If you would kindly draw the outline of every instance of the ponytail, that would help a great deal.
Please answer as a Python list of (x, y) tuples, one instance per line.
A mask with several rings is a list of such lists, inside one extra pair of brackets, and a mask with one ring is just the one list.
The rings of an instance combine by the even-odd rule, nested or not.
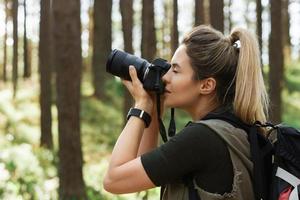
[(269, 102), (266, 90), (263, 79), (260, 60), (260, 56), (258, 44), (257, 39), (251, 33), (246, 30), (242, 28), (234, 28), (230, 36), (230, 40), (233, 45), (238, 41), (240, 42), (238, 63), (237, 64), (236, 73), (235, 94), (233, 102), (233, 106), (235, 114), (239, 117), (246, 123), (251, 124), (257, 121), (266, 122), (268, 106)]

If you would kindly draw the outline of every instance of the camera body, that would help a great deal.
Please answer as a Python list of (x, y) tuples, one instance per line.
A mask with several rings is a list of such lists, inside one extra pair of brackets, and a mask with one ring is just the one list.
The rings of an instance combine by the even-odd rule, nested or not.
[(107, 61), (106, 66), (106, 71), (114, 75), (127, 80), (131, 80), (129, 73), (129, 66), (132, 65), (135, 67), (139, 79), (143, 84), (144, 89), (148, 91), (153, 91), (161, 95), (164, 91), (164, 84), (162, 80), (162, 76), (168, 71), (171, 66), (166, 60), (159, 58), (155, 59), (151, 64), (146, 60), (122, 51), (115, 49), (110, 54)]

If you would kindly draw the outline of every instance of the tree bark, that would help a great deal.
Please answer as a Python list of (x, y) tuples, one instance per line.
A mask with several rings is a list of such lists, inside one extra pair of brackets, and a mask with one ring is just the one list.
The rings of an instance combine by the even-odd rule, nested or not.
[(263, 66), (262, 59), (262, 9), (263, 9), (262, 7), (261, 0), (256, 0), (256, 32), (258, 39), (259, 46), (260, 52), (260, 58), (262, 66)]
[(54, 22), (55, 26), (54, 31), (55, 51), (54, 52), (55, 64), (57, 71), (56, 80), (58, 117), (59, 147), (59, 199), (63, 200), (80, 199), (86, 199), (85, 188), (82, 171), (83, 159), (81, 147), (80, 124), (80, 89), (82, 65), (81, 34), (80, 11), (80, 0), (53, 0), (53, 8)]
[(5, 0), (4, 2), (5, 6), (5, 25), (4, 32), (3, 51), (3, 80), (5, 83), (7, 80), (7, 43), (6, 45), (7, 37), (7, 32), (8, 16), (8, 3), (7, 1), (9, 0)]
[(218, 30), (222, 32), (223, 34), (224, 30), (224, 14), (223, 10), (224, 6), (224, 0), (210, 0), (210, 6), (209, 4), (210, 10), (210, 22), (213, 27)]
[[(133, 0), (121, 0), (120, 3), (120, 8), (122, 19), (122, 27), (124, 43), (124, 48), (125, 52), (132, 54), (134, 53), (133, 47), (132, 43), (133, 43), (132, 35), (133, 25)], [(126, 119), (128, 110), (129, 110), (133, 103), (133, 100), (130, 94), (127, 89), (123, 87), (124, 92), (123, 107), (123, 118), (124, 124), (126, 123)]]
[(23, 51), (24, 61), (24, 72), (23, 77), (25, 78), (29, 78), (31, 75), (31, 62), (29, 60), (30, 58), (28, 48), (27, 31), (27, 25), (26, 27), (27, 21), (27, 15), (26, 0), (24, 0), (24, 6), (23, 4), (24, 12), (24, 34), (23, 39), (24, 47), (23, 45), (24, 53)]
[(112, 36), (111, 26), (112, 22), (111, 18), (112, 6), (112, 0), (94, 0), (94, 33), (93, 35), (94, 39), (93, 48), (92, 69), (93, 73), (94, 95), (99, 99), (106, 100), (107, 98), (105, 91), (105, 83), (107, 80), (107, 76), (105, 68), (106, 68), (106, 63), (108, 56), (111, 51)]
[(142, 57), (146, 59), (150, 62), (154, 59), (156, 52), (156, 35), (154, 19), (154, 0), (143, 0), (142, 17), (142, 32), (141, 51)]
[(13, 42), (14, 40), (13, 47), (13, 68), (12, 72), (13, 88), (13, 98), (16, 98), (18, 81), (18, 0), (13, 0)]
[(178, 34), (179, 36), (178, 29), (178, 23), (177, 25), (178, 17), (178, 4), (177, 0), (173, 0), (173, 14), (172, 21), (171, 38), (171, 44), (172, 56), (178, 47)]
[(41, 114), (40, 118), (41, 126), (41, 138), (40, 145), (50, 149), (54, 148), (53, 147), (52, 132), (52, 116), (51, 112), (52, 98), (52, 93), (51, 88), (52, 84), (51, 82), (53, 62), (52, 59), (52, 44), (51, 39), (52, 35), (51, 22), (51, 0), (41, 0), (40, 23), (40, 29), (39, 52), (39, 62), (40, 84), (40, 106)]
[(270, 67), (269, 78), (269, 82), (271, 105), (270, 114), (271, 120), (275, 123), (281, 122), (282, 108), (282, 103), (281, 94), (283, 87), (283, 56), (282, 33), (282, 24), (281, 26), (282, 17), (281, 13), (282, 7), (281, 1), (275, 0), (270, 0), (271, 10), (271, 30), (269, 46), (269, 61)]
[(228, 6), (228, 14), (227, 18), (228, 24), (228, 34), (230, 34), (233, 27), (232, 16), (232, 9), (231, 8), (232, 4), (232, 0), (229, 0), (228, 3), (227, 8)]
[(283, 39), (284, 57), (288, 64), (290, 62), (291, 56), (291, 45), (290, 28), (290, 17), (288, 9), (289, 5), (289, 0), (282, 0), (282, 23)]
[(195, 21), (194, 26), (200, 25), (205, 23), (204, 6), (204, 0), (195, 0)]

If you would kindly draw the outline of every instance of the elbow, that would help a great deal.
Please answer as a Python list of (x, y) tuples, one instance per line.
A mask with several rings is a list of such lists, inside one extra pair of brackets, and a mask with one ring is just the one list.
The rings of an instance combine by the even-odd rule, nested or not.
[(122, 194), (118, 189), (116, 186), (117, 186), (116, 182), (114, 182), (112, 178), (108, 176), (110, 175), (106, 174), (104, 179), (103, 182), (103, 188), (108, 192), (114, 194)]

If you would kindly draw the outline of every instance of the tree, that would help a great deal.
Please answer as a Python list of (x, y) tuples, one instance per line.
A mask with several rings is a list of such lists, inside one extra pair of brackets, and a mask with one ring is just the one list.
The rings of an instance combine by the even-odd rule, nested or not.
[(83, 162), (81, 146), (80, 125), (80, 89), (82, 65), (81, 36), (80, 9), (80, 0), (53, 0), (53, 13), (55, 26), (54, 31), (54, 40), (55, 48), (54, 55), (56, 70), (57, 107), (58, 111), (59, 150), (58, 154), (59, 158), (59, 195), (61, 200), (82, 199), (86, 199), (85, 188), (83, 179), (82, 168)]
[(111, 18), (112, 4), (112, 0), (95, 0), (94, 3), (94, 32), (93, 36), (94, 38), (93, 49), (92, 68), (93, 74), (94, 94), (97, 98), (101, 99), (105, 99), (107, 98), (104, 92), (105, 90), (105, 83), (107, 80), (107, 76), (105, 71), (105, 67), (108, 56), (111, 50), (111, 45), (112, 41), (111, 37), (112, 33), (111, 29), (113, 28), (111, 26), (112, 22)]
[(50, 149), (54, 148), (53, 147), (52, 132), (52, 120), (51, 107), (52, 101), (51, 82), (53, 62), (52, 49), (52, 43), (51, 14), (51, 0), (41, 0), (40, 23), (40, 29), (39, 52), (39, 61), (40, 83), (40, 104), (41, 114), (40, 118), (41, 126), (41, 138), (40, 145)]
[(18, 80), (18, 0), (13, 0), (13, 7), (12, 5), (13, 13), (13, 42), (14, 40), (13, 47), (13, 68), (12, 72), (13, 86), (13, 98), (15, 98), (16, 97)]
[(231, 8), (232, 4), (232, 0), (228, 0), (227, 5), (227, 20), (228, 28), (227, 26), (228, 30), (229, 35), (233, 27), (232, 16), (232, 10)]
[(283, 37), (282, 41), (283, 41), (284, 54), (284, 58), (285, 58), (287, 62), (289, 62), (291, 58), (291, 45), (290, 28), (290, 21), (289, 8), (288, 10), (289, 4), (289, 0), (282, 0), (282, 29), (283, 33), (282, 37)]
[(205, 23), (204, 12), (204, 0), (195, 0), (195, 22), (194, 24), (195, 26), (200, 25)]
[(7, 37), (7, 32), (8, 16), (8, 0), (6, 0), (4, 1), (5, 7), (5, 22), (4, 35), (3, 48), (4, 46), (3, 51), (3, 81), (6, 82), (7, 80), (7, 43), (6, 45)]
[(261, 0), (256, 0), (256, 32), (258, 39), (259, 46), (260, 52), (260, 56), (262, 65), (263, 65), (262, 60), (262, 9), (263, 9), (262, 7)]
[(275, 0), (270, 0), (271, 10), (271, 30), (269, 46), (269, 61), (270, 67), (269, 78), (269, 82), (271, 105), (270, 114), (271, 120), (275, 123), (281, 122), (282, 109), (282, 105), (281, 92), (283, 88), (283, 61), (282, 28), (281, 22), (282, 20), (282, 14), (281, 16), (282, 5), (281, 1)]
[(224, 32), (224, 14), (223, 10), (224, 6), (224, 0), (210, 0), (210, 5), (209, 3), (210, 11), (210, 24), (216, 29), (222, 32)]
[(29, 78), (31, 75), (31, 62), (29, 60), (30, 58), (28, 48), (27, 30), (27, 25), (26, 27), (27, 21), (27, 15), (26, 4), (26, 0), (24, 0), (24, 6), (23, 4), (24, 10), (24, 37), (23, 35), (24, 51), (23, 55), (24, 57), (24, 72), (23, 77), (25, 78)]
[(142, 17), (142, 32), (141, 51), (142, 57), (148, 60), (148, 61), (152, 61), (154, 59), (156, 52), (156, 36), (154, 18), (154, 0), (143, 0)]
[[(122, 18), (122, 26), (124, 42), (124, 50), (129, 53), (134, 54), (132, 42), (133, 43), (132, 37), (133, 23), (133, 0), (121, 0), (120, 3), (120, 10)], [(123, 112), (123, 116), (124, 122), (126, 122), (126, 118), (128, 110), (129, 110), (132, 105), (133, 101), (131, 96), (127, 89), (124, 89), (124, 93)]]
[(176, 50), (178, 46), (178, 23), (177, 25), (178, 17), (178, 4), (177, 0), (173, 0), (173, 14), (172, 21), (171, 38), (171, 45), (172, 53), (173, 55)]

